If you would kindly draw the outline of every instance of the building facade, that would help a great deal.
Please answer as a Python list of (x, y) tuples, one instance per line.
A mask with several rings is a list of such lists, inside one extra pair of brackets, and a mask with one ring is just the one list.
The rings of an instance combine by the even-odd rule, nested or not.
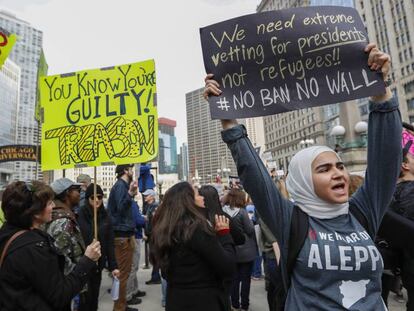
[[(40, 134), (40, 129), (34, 117), (37, 91), (37, 75), (39, 59), (42, 51), (42, 32), (34, 28), (27, 22), (18, 18), (10, 13), (4, 11), (0, 11), (0, 26), (11, 33), (15, 33), (19, 37), (8, 58), (20, 67), (21, 71), (19, 104), (17, 111), (17, 131), (16, 144), (28, 144), (33, 145), (38, 143)], [(29, 180), (37, 178), (36, 168), (37, 166), (35, 162), (15, 162), (15, 173), (14, 178), (21, 180)]]
[(159, 142), (159, 154), (158, 158), (159, 166), (159, 174), (178, 174), (178, 164), (177, 143), (175, 135), (174, 130), (176, 126), (176, 121), (170, 119), (164, 118), (158, 118)]
[(391, 56), (392, 60), (392, 77), (393, 83), (392, 88), (399, 101), (401, 113), (404, 121), (414, 123), (414, 5), (413, 1), (404, 1), (388, 0), (390, 1), (376, 0), (366, 1), (360, 0), (356, 0), (355, 5), (363, 20), (369, 36), (370, 40), (377, 43), (380, 48)]
[(189, 181), (189, 168), (188, 151), (188, 147), (187, 143), (183, 143), (181, 147), (180, 148), (180, 152), (178, 156), (178, 179), (182, 181)]
[[(352, 120), (340, 116), (340, 104), (333, 104), (320, 107), (306, 109), (265, 117), (264, 120), (266, 147), (266, 151), (270, 153), (277, 169), (286, 170), (292, 156), (301, 149), (313, 144), (322, 145), (327, 145), (333, 148), (337, 148), (337, 142), (335, 137), (331, 136), (331, 132), (334, 127), (344, 122), (348, 127), (348, 136), (354, 139), (353, 127), (358, 121), (367, 119), (368, 115), (368, 99), (361, 99), (344, 104), (353, 112), (342, 114), (352, 116)], [(333, 5), (352, 7), (354, 6), (354, 0), (263, 0), (259, 5), (257, 9), (258, 12), (283, 9), (302, 6)], [(357, 106), (359, 114), (355, 115), (355, 105)], [(354, 161), (350, 156), (350, 163)]]
[(200, 88), (186, 94), (187, 135), (188, 147), (189, 177), (189, 181), (200, 184), (213, 183), (216, 179), (218, 174), (224, 182), (227, 180), (229, 175), (237, 175), (235, 164), (227, 147), (221, 139), (221, 122), (218, 120), (211, 120), (209, 106), (208, 102), (204, 99), (203, 94), (204, 89)]
[[(16, 143), (17, 120), (20, 89), (20, 68), (13, 62), (7, 59), (0, 70), (0, 109), (2, 112), (0, 115), (0, 146), (8, 145), (12, 145)], [(14, 162), (6, 162), (0, 164), (0, 188), (4, 187), (11, 180), (15, 179), (14, 168)]]
[(264, 152), (265, 148), (265, 143), (264, 122), (264, 118), (262, 117), (258, 117), (254, 118), (248, 118), (241, 121), (245, 125), (247, 133), (251, 141), (253, 146), (258, 149), (260, 154)]

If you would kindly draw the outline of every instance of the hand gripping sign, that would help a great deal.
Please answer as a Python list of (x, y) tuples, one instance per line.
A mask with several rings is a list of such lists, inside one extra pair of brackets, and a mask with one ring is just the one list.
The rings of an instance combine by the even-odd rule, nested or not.
[(153, 59), (143, 62), (98, 69), (81, 71), (69, 74), (50, 76), (40, 78), (41, 106), (43, 119), (42, 132), (42, 170), (47, 170), (89, 166), (97, 166), (109, 164), (123, 164), (148, 162), (157, 156), (158, 146), (158, 134), (155, 65)]

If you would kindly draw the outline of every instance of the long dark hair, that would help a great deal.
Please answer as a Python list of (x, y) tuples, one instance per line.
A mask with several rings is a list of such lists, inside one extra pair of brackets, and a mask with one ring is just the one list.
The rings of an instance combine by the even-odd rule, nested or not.
[(27, 182), (19, 181), (15, 181), (7, 186), (3, 194), (2, 201), (2, 209), (6, 220), (9, 224), (24, 229), (28, 229), (32, 226), (35, 215), (40, 214), (46, 207), (49, 201), (54, 198), (54, 192), (49, 186), (42, 182), (38, 181)]
[(220, 201), (220, 200), (218, 192), (215, 187), (214, 187), (210, 185), (203, 185), (199, 190), (199, 194), (204, 197), (204, 200), (205, 206), (208, 212), (208, 218), (211, 223), (215, 224), (215, 215), (224, 215)]
[(153, 229), (151, 235), (151, 240), (152, 246), (150, 255), (152, 262), (160, 266), (164, 270), (168, 268), (170, 253), (176, 244), (184, 243), (190, 239), (197, 227), (209, 234), (214, 234), (213, 229), (209, 225), (202, 213), (199, 207), (196, 206), (194, 198), (194, 190), (188, 182), (181, 182), (168, 189), (164, 196), (162, 204), (156, 210), (153, 221)]

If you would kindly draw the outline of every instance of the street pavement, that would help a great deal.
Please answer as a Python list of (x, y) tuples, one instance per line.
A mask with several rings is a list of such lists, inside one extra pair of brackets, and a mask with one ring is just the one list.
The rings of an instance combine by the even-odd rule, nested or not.
[[(131, 306), (139, 309), (139, 311), (163, 311), (164, 309), (161, 305), (161, 285), (145, 285), (145, 281), (149, 280), (151, 271), (150, 269), (142, 269), (143, 263), (141, 264), (138, 275), (140, 290), (145, 291), (147, 295), (141, 300), (143, 300), (141, 304), (135, 306)], [(253, 281), (252, 279), (250, 298), (250, 311), (268, 311), (267, 305), (266, 294), (264, 287), (264, 281)], [(113, 306), (112, 300), (108, 290), (111, 286), (111, 280), (104, 271), (100, 295), (100, 301), (99, 310), (104, 311), (111, 311)], [(390, 307), (389, 311), (405, 311), (405, 303), (399, 303), (394, 298), (394, 294), (391, 294), (389, 299)], [(185, 311), (198, 311), (196, 310), (182, 310)]]

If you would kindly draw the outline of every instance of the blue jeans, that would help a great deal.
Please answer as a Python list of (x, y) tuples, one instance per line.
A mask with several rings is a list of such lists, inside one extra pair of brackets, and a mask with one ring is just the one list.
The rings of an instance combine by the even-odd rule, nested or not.
[(262, 277), (262, 257), (263, 256), (259, 255), (255, 258), (252, 271), (252, 277), (258, 278)]
[(251, 280), (251, 276), (253, 264), (253, 261), (245, 263), (237, 263), (236, 273), (233, 281), (231, 293), (231, 300), (233, 308), (239, 309), (240, 307), (247, 310), (249, 307), (249, 300)]
[(165, 306), (166, 304), (167, 287), (167, 281), (163, 278), (161, 278), (161, 283), (162, 281), (161, 285), (162, 301), (162, 306)]

